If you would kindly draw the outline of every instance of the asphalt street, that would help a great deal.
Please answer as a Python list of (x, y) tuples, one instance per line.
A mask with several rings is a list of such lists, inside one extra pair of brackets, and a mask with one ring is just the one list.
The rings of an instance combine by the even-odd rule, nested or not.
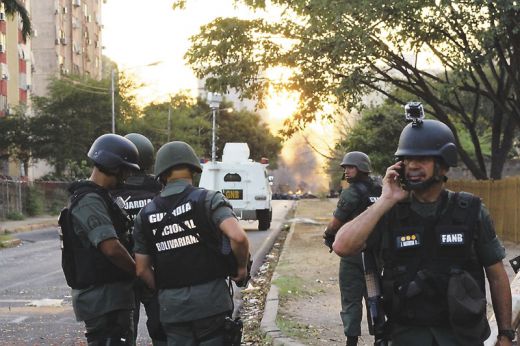
[[(85, 340), (83, 334), (83, 324), (75, 321), (71, 304), (70, 290), (66, 284), (61, 268), (61, 255), (58, 234), (55, 227), (16, 234), (14, 236), (22, 240), (21, 246), (0, 250), (0, 266), (2, 270), (2, 280), (0, 280), (0, 326), (1, 336), (0, 345), (37, 345), (82, 344)], [(279, 230), (282, 226), (286, 215), (293, 201), (273, 201), (273, 221), (270, 229), (266, 231), (257, 231), (257, 222), (241, 221), (248, 234), (256, 268), (260, 265), (264, 254), (274, 241)], [(141, 322), (139, 326), (138, 345), (145, 345), (149, 343), (145, 326), (145, 318), (141, 318)], [(141, 308), (142, 317), (145, 311)]]

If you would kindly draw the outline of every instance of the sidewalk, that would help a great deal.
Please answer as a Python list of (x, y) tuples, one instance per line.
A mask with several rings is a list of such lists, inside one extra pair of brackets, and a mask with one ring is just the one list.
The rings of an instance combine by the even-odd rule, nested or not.
[[(339, 258), (334, 254), (330, 254), (322, 242), (322, 234), (336, 205), (337, 199), (328, 200), (299, 200), (295, 216), (272, 280), (271, 290), (268, 295), (261, 327), (263, 331), (273, 339), (275, 345), (345, 345), (342, 323), (339, 313), (341, 308), (338, 281)], [(515, 275), (509, 263), (510, 259), (520, 255), (520, 245), (510, 242), (502, 242), (506, 249), (505, 267), (511, 283)], [(363, 311), (362, 333), (358, 346), (373, 346), (373, 337), (369, 335), (365, 312)], [(489, 303), (489, 313), (493, 312)], [(488, 302), (490, 302), (490, 297), (488, 292)]]
[(58, 216), (44, 215), (46, 216), (30, 217), (23, 220), (19, 220), (15, 221), (10, 220), (0, 221), (0, 235), (12, 233), (23, 232), (42, 228), (57, 227), (58, 223)]

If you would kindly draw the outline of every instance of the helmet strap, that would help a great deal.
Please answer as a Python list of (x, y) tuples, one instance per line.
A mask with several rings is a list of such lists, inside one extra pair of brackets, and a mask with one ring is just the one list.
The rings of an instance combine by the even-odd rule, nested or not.
[(119, 172), (119, 170), (111, 170), (106, 167), (103, 166), (98, 164), (95, 164), (95, 167), (97, 167), (99, 171), (106, 175), (113, 176), (117, 176), (117, 175)]
[(358, 170), (358, 172), (355, 177), (350, 178), (346, 178), (346, 179), (349, 184), (352, 183), (364, 181), (367, 181), (369, 178), (369, 174)]

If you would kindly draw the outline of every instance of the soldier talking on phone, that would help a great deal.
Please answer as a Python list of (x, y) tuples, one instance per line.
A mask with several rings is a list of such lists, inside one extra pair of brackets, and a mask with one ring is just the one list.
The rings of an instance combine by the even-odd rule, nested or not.
[(387, 169), (383, 182), (382, 195), (372, 206), (341, 228), (336, 236), (333, 246), (334, 251), (341, 256), (354, 255), (366, 248), (376, 251), (383, 266), (382, 287), (385, 309), (391, 323), (392, 345), (448, 346), (453, 345), (482, 345), (490, 333), (486, 312), (485, 276), (489, 283), (491, 297), (499, 331), (497, 341), (499, 345), (511, 345), (516, 333), (511, 329), (511, 294), (509, 282), (503, 263), (506, 252), (497, 237), (488, 211), (477, 196), (464, 192), (456, 193), (445, 189), (446, 175), (449, 169), (457, 164), (457, 148), (452, 131), (447, 125), (435, 120), (425, 120), (421, 104), (414, 102), (406, 105), (406, 114), (411, 122), (403, 129), (395, 155), (398, 161)]

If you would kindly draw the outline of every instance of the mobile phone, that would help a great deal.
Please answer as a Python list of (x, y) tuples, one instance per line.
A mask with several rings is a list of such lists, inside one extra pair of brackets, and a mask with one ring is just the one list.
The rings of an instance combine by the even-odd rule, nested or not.
[(397, 170), (397, 171), (399, 175), (399, 181), (402, 188), (403, 186), (403, 190), (406, 185), (406, 181), (405, 170), (404, 161), (399, 158), (397, 158), (396, 161), (401, 163), (400, 167)]

